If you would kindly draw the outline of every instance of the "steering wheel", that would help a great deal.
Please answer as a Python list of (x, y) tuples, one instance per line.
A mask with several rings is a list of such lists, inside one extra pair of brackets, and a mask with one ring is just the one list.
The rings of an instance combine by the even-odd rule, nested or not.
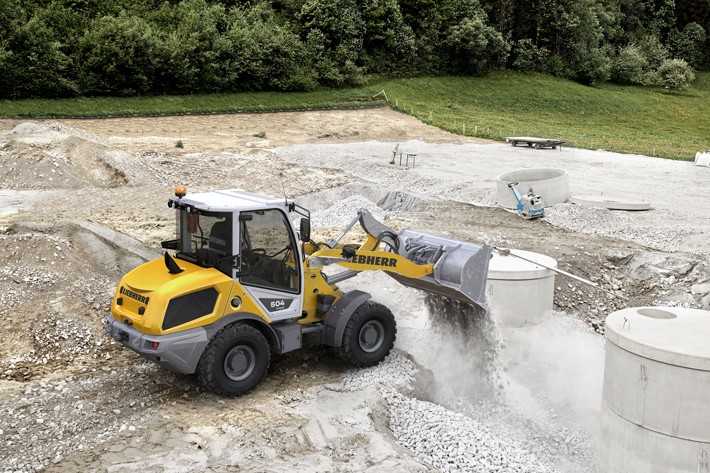
[(256, 264), (262, 257), (266, 256), (266, 251), (262, 248), (255, 248), (248, 250), (243, 250), (242, 255), (243, 253), (244, 261), (248, 267), (252, 266)]

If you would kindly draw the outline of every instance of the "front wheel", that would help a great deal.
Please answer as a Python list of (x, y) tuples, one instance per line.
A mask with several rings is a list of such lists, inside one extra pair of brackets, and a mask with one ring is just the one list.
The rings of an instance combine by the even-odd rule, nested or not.
[(269, 367), (271, 353), (269, 343), (260, 331), (249, 325), (237, 323), (226, 327), (217, 333), (203, 353), (197, 368), (198, 379), (203, 386), (213, 392), (227, 396), (237, 396), (252, 390), (265, 376)]
[(374, 302), (369, 301), (362, 304), (352, 315), (345, 328), (342, 343), (339, 349), (340, 356), (346, 361), (358, 367), (372, 366), (383, 360), (389, 353), (393, 347), (396, 336), (396, 323), (393, 315), (387, 307)]

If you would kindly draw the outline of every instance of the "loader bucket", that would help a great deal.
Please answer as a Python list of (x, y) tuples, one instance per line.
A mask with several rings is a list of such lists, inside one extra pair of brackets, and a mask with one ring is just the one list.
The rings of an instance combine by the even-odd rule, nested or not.
[(365, 210), (360, 210), (360, 224), (367, 233), (377, 238), (399, 254), (418, 264), (433, 264), (434, 270), (431, 275), (416, 279), (389, 272), (387, 274), (404, 285), (447, 297), (460, 302), (475, 305), (486, 311), (486, 284), (492, 248), (485, 246), (449, 239), (411, 230), (403, 230), (397, 233), (376, 220)]

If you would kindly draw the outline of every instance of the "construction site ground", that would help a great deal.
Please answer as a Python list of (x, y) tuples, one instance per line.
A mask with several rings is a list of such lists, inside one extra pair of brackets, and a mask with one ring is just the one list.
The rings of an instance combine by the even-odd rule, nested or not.
[[(710, 308), (710, 215), (705, 204), (710, 198), (710, 171), (689, 163), (579, 149), (533, 150), (462, 138), (423, 124), (407, 116), (385, 108), (370, 110), (215, 116), (46, 121), (0, 120), (0, 337), (0, 472), (266, 471), (270, 472), (391, 471), (592, 472), (603, 368), (603, 318), (621, 307), (658, 304)], [(171, 374), (118, 346), (103, 334), (101, 321), (108, 313), (115, 284), (122, 273), (159, 252), (159, 242), (174, 235), (174, 213), (165, 205), (175, 184), (185, 184), (190, 191), (235, 188), (292, 198), (312, 210), (315, 239), (332, 238), (363, 207), (394, 228), (411, 228), (464, 240), (535, 251), (557, 258), (559, 267), (599, 283), (599, 290), (557, 275), (554, 315), (539, 325), (518, 329), (497, 327), (495, 313), (462, 327), (448, 317), (459, 308), (441, 308), (416, 290), (402, 287), (383, 274), (361, 274), (342, 286), (367, 290), (394, 311), (399, 327), (396, 349), (382, 365), (364, 370), (350, 369), (326, 350), (307, 350), (276, 358), (265, 382), (247, 396), (229, 400), (202, 391), (192, 377)], [(650, 202), (654, 210), (633, 213), (563, 204), (548, 208), (544, 220), (527, 221), (495, 206), (496, 175), (522, 167), (553, 167), (567, 170), (573, 196)], [(418, 154), (414, 168), (389, 164), (397, 143), (400, 151)]]

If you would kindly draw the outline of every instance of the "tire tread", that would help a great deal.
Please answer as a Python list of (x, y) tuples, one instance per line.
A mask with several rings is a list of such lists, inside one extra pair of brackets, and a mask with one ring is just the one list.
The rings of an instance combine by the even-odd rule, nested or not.
[[(223, 396), (236, 396), (244, 394), (255, 388), (263, 379), (268, 371), (271, 360), (271, 348), (267, 340), (259, 330), (245, 323), (234, 323), (219, 330), (214, 336), (208, 346), (205, 350), (198, 364), (197, 370), (198, 380), (202, 386), (210, 391)], [(224, 348), (228, 349), (228, 345), (232, 344), (233, 340), (243, 335), (246, 335), (263, 344), (268, 348), (266, 351), (266, 367), (261, 377), (252, 385), (246, 389), (237, 393), (226, 390), (215, 374), (222, 369), (223, 360), (217, 354)]]
[[(343, 335), (343, 340), (341, 345), (338, 350), (339, 357), (348, 363), (356, 367), (366, 367), (376, 365), (389, 354), (394, 345), (397, 331), (395, 319), (391, 311), (385, 306), (376, 302), (371, 301), (367, 301), (357, 308), (346, 325)], [(379, 359), (373, 361), (361, 359), (353, 349), (353, 343), (356, 343), (357, 338), (356, 329), (360, 327), (369, 317), (372, 312), (378, 312), (385, 318), (386, 318), (393, 328), (393, 336), (384, 353)]]

